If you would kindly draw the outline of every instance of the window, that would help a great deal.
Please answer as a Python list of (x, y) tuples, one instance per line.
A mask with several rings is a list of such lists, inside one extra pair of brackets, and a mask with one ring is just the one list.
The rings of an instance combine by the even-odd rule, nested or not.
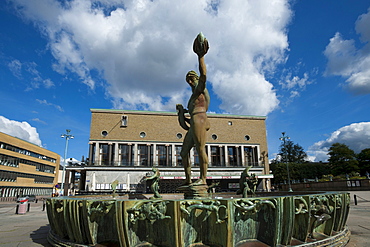
[(101, 144), (100, 147), (100, 153), (101, 161), (101, 165), (105, 165), (107, 166), (109, 162), (108, 150), (109, 150), (108, 144)]
[(33, 157), (39, 158), (50, 162), (56, 163), (56, 159), (50, 158), (52, 157), (47, 157), (43, 155), (26, 150), (6, 143), (0, 143), (0, 148), (15, 152)]
[(153, 150), (152, 152), (152, 147), (153, 146), (149, 145), (141, 144), (143, 145), (138, 145), (138, 165), (141, 166), (152, 166), (153, 162), (152, 157)]
[(211, 146), (211, 165), (214, 166), (225, 166), (224, 157), (222, 154), (222, 148), (224, 147), (215, 146)]
[(199, 157), (198, 153), (195, 147), (193, 148), (194, 152), (194, 157), (193, 155), (194, 159), (194, 164), (192, 165), (197, 167), (200, 166)]
[(24, 173), (7, 171), (0, 171), (0, 181), (11, 182), (16, 182), (17, 178), (18, 177), (29, 178), (34, 179), (34, 182), (37, 183), (43, 183), (52, 184), (54, 179), (54, 177), (50, 177), (37, 175)]
[(258, 166), (258, 151), (257, 147), (246, 146), (248, 147), (244, 147), (245, 163), (246, 163), (245, 166)]
[(182, 158), (180, 154), (181, 154), (182, 146), (175, 146), (175, 158), (176, 166), (183, 166), (182, 163)]
[(120, 164), (118, 165), (123, 166), (131, 166), (134, 164), (132, 164), (134, 152), (133, 151), (133, 146), (128, 144), (120, 144), (119, 146)]
[(54, 173), (55, 167), (44, 164), (43, 164), (28, 160), (1, 154), (0, 155), (0, 165), (14, 167), (19, 167), (19, 163), (20, 163), (37, 167), (36, 168), (36, 171), (46, 172), (50, 173)]
[(236, 146), (228, 146), (228, 160), (229, 166), (241, 166), (241, 151), (240, 147)]
[(171, 157), (172, 157), (171, 147), (168, 145), (157, 145), (157, 151), (156, 149), (157, 155), (158, 165), (161, 166), (171, 166), (172, 161)]
[(145, 138), (146, 137), (146, 133), (145, 132), (141, 132), (140, 135), (141, 138)]
[(128, 120), (128, 116), (127, 115), (123, 115), (121, 119), (121, 127), (127, 127)]

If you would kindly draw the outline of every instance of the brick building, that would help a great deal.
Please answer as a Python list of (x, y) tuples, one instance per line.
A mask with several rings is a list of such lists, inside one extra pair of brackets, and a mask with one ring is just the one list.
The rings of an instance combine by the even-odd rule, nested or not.
[[(118, 190), (125, 191), (134, 191), (145, 192), (148, 185), (141, 180), (146, 174), (150, 173), (153, 166), (158, 167), (161, 173), (160, 192), (175, 192), (176, 187), (183, 183), (184, 175), (180, 154), (182, 143), (186, 133), (178, 124), (177, 114), (172, 112), (133, 111), (121, 110), (91, 109), (92, 116), (91, 120), (88, 161), (85, 167), (68, 167), (69, 175), (74, 177), (74, 171), (81, 172), (80, 190), (93, 191), (105, 191), (110, 190), (110, 185), (113, 181), (118, 180)], [(267, 152), (265, 117), (253, 116), (207, 114), (212, 127), (207, 134), (206, 148), (209, 160), (209, 167), (207, 177), (208, 182), (220, 182), (219, 190), (224, 191), (237, 189), (241, 172), (248, 166), (252, 166), (250, 172), (255, 174), (263, 180), (259, 188), (265, 189), (269, 187), (268, 183), (270, 178)], [(194, 147), (191, 152), (192, 173), (194, 180), (199, 176), (198, 157)]]
[(57, 154), (36, 145), (15, 137), (0, 132), (0, 200), (13, 200), (18, 195), (44, 195), (51, 196), (53, 187), (57, 182), (57, 180), (59, 169), (60, 156)]

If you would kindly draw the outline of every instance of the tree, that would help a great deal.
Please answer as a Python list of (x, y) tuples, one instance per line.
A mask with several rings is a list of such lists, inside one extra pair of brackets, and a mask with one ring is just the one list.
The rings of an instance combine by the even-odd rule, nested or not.
[(365, 175), (367, 171), (369, 174), (370, 172), (370, 148), (366, 148), (368, 149), (364, 149), (357, 155), (357, 159), (359, 163), (359, 166), (361, 175)]
[(338, 143), (334, 143), (329, 149), (328, 155), (330, 156), (329, 160), (328, 160), (333, 172), (333, 175), (341, 175), (348, 174), (352, 172), (359, 172), (358, 160), (357, 162), (356, 157), (356, 156), (355, 152), (346, 145), (344, 144)]
[(288, 180), (287, 169), (287, 165), (289, 166), (290, 174), (290, 178), (293, 180), (300, 180), (303, 178), (308, 178), (300, 173), (304, 170), (299, 167), (303, 164), (306, 163), (305, 159), (307, 155), (302, 147), (298, 144), (294, 144), (294, 142), (290, 140), (285, 140), (279, 147), (279, 157), (271, 161), (270, 168), (274, 175), (274, 182), (278, 184)]
[(280, 157), (280, 161), (276, 160), (272, 162), (280, 163), (278, 162), (285, 163), (304, 163), (307, 156), (307, 155), (303, 148), (298, 144), (294, 144), (294, 142), (290, 140), (283, 142), (280, 146), (280, 151), (279, 155)]
[[(293, 180), (298, 180), (302, 182), (305, 179), (310, 179), (321, 178), (325, 175), (330, 174), (331, 172), (329, 165), (325, 163), (320, 163), (306, 162), (304, 163), (289, 163), (290, 175)], [(271, 163), (270, 168), (274, 175), (274, 183), (277, 184), (282, 183), (287, 180), (287, 173), (286, 164), (282, 163)]]

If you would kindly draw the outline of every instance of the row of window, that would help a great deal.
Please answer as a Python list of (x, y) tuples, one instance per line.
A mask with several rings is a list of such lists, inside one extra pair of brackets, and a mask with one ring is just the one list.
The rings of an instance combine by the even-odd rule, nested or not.
[[(145, 138), (146, 136), (146, 132), (140, 132), (139, 134), (140, 138)], [(182, 139), (183, 138), (183, 134), (181, 133), (177, 133), (176, 136), (178, 139)], [(108, 132), (104, 130), (104, 131), (101, 132), (101, 134), (104, 138), (105, 137), (108, 135)], [(213, 140), (217, 140), (218, 139), (218, 135), (214, 134), (211, 135), (211, 136)], [(249, 135), (245, 135), (244, 138), (247, 142), (248, 141), (250, 140), (250, 136)]]
[(54, 180), (54, 178), (53, 177), (49, 177), (31, 174), (22, 173), (18, 172), (4, 171), (0, 170), (0, 181), (11, 182), (16, 182), (17, 178), (20, 177), (25, 178), (29, 178), (34, 179), (34, 181), (35, 183), (52, 184)]
[(0, 148), (15, 152), (26, 155), (37, 158), (51, 162), (56, 163), (56, 159), (39, 154), (31, 151), (14, 146), (6, 143), (0, 142)]
[(50, 173), (54, 173), (55, 169), (55, 167), (44, 164), (39, 163), (24, 159), (19, 158), (17, 157), (9, 156), (4, 154), (0, 154), (0, 165), (8, 166), (13, 167), (19, 167), (19, 163), (21, 163), (34, 166), (36, 167), (36, 171), (38, 171)]
[[(155, 165), (160, 166), (183, 166), (180, 154), (182, 147), (181, 145), (176, 145), (174, 151), (174, 155), (172, 155), (172, 146), (168, 145), (161, 145), (157, 144), (155, 150), (153, 145), (141, 144), (137, 145), (137, 150), (135, 151), (134, 145), (124, 144), (118, 144), (118, 160), (114, 160), (115, 156), (115, 144), (110, 145), (106, 144), (99, 144), (99, 160), (95, 160), (95, 153), (96, 149), (95, 144), (91, 144), (95, 146), (91, 150), (92, 153), (90, 155), (92, 164), (98, 165), (117, 166), (151, 166)], [(227, 153), (225, 154), (225, 146), (210, 146), (210, 155), (209, 166), (259, 166), (258, 155), (258, 151), (257, 147), (247, 146), (227, 146)], [(194, 147), (193, 162), (192, 166), (199, 166), (199, 158), (197, 152)], [(208, 147), (206, 151), (208, 155)], [(135, 154), (138, 157), (135, 159)]]
[(32, 195), (41, 196), (39, 195), (50, 196), (52, 193), (52, 189), (48, 188), (40, 188), (20, 187), (10, 187), (6, 186), (8, 187), (0, 187), (0, 197), (17, 197), (20, 195)]

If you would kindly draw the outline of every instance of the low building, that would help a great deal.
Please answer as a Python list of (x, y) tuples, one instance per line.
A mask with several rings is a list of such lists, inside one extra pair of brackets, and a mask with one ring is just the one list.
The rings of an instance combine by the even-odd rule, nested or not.
[[(141, 192), (146, 192), (148, 186), (142, 179), (151, 172), (152, 167), (157, 167), (161, 172), (160, 193), (175, 192), (176, 188), (183, 183), (185, 176), (180, 154), (186, 131), (179, 126), (177, 114), (173, 112), (135, 111), (121, 110), (91, 109), (92, 114), (90, 132), (88, 164), (82, 167), (66, 167), (71, 172), (66, 181), (76, 172), (81, 172), (80, 185), (80, 190), (101, 192), (111, 190), (110, 184), (114, 181), (118, 181), (118, 191)], [(252, 166), (249, 173), (254, 173), (265, 182), (261, 183), (260, 189), (269, 189), (269, 170), (267, 145), (266, 136), (265, 117), (257, 116), (228, 115), (220, 114), (208, 114), (211, 127), (207, 134), (206, 148), (209, 161), (207, 179), (209, 183), (219, 183), (218, 190), (225, 191), (238, 189), (241, 172), (248, 166)], [(194, 179), (199, 178), (199, 162), (195, 147), (191, 152), (192, 174)]]
[(0, 200), (12, 200), (19, 195), (43, 195), (51, 196), (54, 185), (57, 183), (57, 178), (59, 170), (60, 156), (57, 154), (31, 143), (4, 133), (0, 132)]

